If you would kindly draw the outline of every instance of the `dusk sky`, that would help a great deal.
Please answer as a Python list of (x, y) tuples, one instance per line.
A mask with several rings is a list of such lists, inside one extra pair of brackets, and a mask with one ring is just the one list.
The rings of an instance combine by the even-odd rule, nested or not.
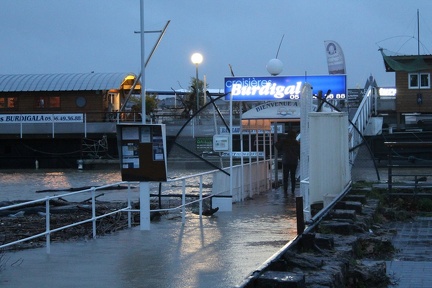
[[(348, 88), (362, 87), (371, 73), (380, 87), (394, 86), (394, 73), (386, 73), (379, 47), (403, 54), (417, 54), (417, 9), (420, 14), (420, 54), (432, 54), (432, 0), (426, 0), (284, 0), (259, 1), (255, 0), (227, 0), (209, 1), (187, 0), (181, 1), (145, 0), (145, 31), (160, 30), (171, 20), (165, 35), (145, 71), (146, 88), (153, 90), (189, 88), (191, 77), (195, 77), (195, 67), (189, 59), (194, 52), (201, 52), (205, 60), (199, 67), (200, 80), (205, 74), (210, 88), (214, 89), (223, 88), (224, 78), (230, 76), (229, 63), (236, 76), (247, 76), (251, 77), (268, 76), (266, 65), (270, 59), (275, 58), (281, 42), (278, 58), (285, 65), (281, 75), (327, 75), (328, 71), (324, 44), (324, 40), (335, 40), (342, 48), (345, 56)], [(140, 30), (140, 0), (14, 0), (0, 2), (0, 74), (81, 73), (92, 72), (131, 72), (139, 74), (141, 65), (140, 35), (133, 32)], [(153, 47), (159, 34), (145, 34), (145, 50), (147, 56)]]

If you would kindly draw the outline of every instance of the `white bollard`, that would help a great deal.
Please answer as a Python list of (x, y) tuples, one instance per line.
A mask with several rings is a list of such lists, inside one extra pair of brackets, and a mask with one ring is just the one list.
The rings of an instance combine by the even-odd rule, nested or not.
[(78, 170), (83, 170), (83, 161), (84, 160), (81, 159), (77, 160)]
[(149, 182), (140, 182), (140, 186), (139, 184), (140, 190), (140, 230), (150, 230), (150, 191)]

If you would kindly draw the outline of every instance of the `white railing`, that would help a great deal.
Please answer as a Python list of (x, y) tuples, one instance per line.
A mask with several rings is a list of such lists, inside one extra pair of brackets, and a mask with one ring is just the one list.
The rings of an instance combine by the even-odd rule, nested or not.
[(370, 119), (374, 114), (376, 94), (375, 87), (370, 86), (367, 91), (356, 112), (352, 120), (351, 119), (352, 124), (349, 125), (349, 147), (350, 151), (349, 160), (352, 166), (357, 155), (358, 149), (354, 149), (362, 144), (363, 140), (362, 135), (366, 128), (368, 124)]
[[(100, 186), (82, 190), (43, 198), (12, 205), (0, 207), (0, 211), (19, 208), (40, 203), (45, 203), (45, 231), (28, 237), (0, 245), (1, 249), (41, 237), (46, 237), (46, 251), (50, 254), (51, 234), (75, 226), (91, 222), (92, 224), (92, 235), (95, 239), (97, 235), (96, 220), (118, 213), (128, 212), (128, 227), (132, 227), (131, 212), (147, 213), (149, 218), (151, 212), (174, 211), (181, 210), (182, 222), (184, 225), (186, 221), (186, 207), (198, 203), (199, 207), (198, 215), (202, 218), (203, 208), (203, 201), (212, 197), (219, 195), (232, 197), (233, 202), (241, 201), (248, 197), (270, 189), (268, 177), (272, 174), (268, 172), (269, 160), (243, 165), (249, 166), (253, 174), (251, 183), (248, 177), (244, 177), (244, 181), (238, 181), (238, 177), (242, 168), (241, 165), (233, 166), (233, 177), (237, 179), (234, 183), (231, 196), (230, 188), (226, 185), (230, 181), (220, 181), (221, 174), (227, 175), (218, 170), (214, 170), (168, 180), (163, 190), (169, 193), (161, 194), (167, 197), (175, 197), (173, 189), (181, 189), (181, 204), (174, 207), (162, 209), (153, 209), (147, 208), (143, 211), (136, 209), (132, 209), (132, 195), (131, 190), (137, 187), (138, 182), (117, 182), (112, 184)], [(91, 197), (91, 217), (87, 219), (57, 228), (52, 229), (50, 216), (51, 214), (50, 201), (57, 199), (65, 199), (72, 196), (81, 195), (86, 195), (87, 199), (89, 192)], [(112, 187), (116, 187), (126, 184), (127, 188), (126, 203), (124, 207), (118, 209), (102, 215), (96, 215), (96, 191)], [(198, 193), (189, 190), (196, 188), (196, 178), (200, 179), (198, 183), (199, 190)], [(186, 202), (186, 198), (193, 196), (199, 199)], [(151, 189), (158, 190), (158, 183), (151, 183), (155, 185)], [(203, 185), (205, 181), (212, 181), (211, 185)], [(182, 185), (170, 185), (179, 181)], [(119, 193), (114, 190), (110, 193)], [(207, 188), (208, 194), (204, 193)], [(105, 194), (111, 191), (104, 191)], [(16, 213), (15, 209), (11, 214)]]
[[(272, 185), (270, 180), (272, 176), (270, 170), (271, 160), (260, 160), (262, 161), (248, 163), (243, 165), (236, 165), (232, 167), (232, 175), (233, 179), (232, 184), (232, 202), (241, 202), (248, 198), (251, 198), (263, 191), (268, 191)], [(218, 185), (213, 185), (212, 190), (212, 194), (217, 195), (229, 195), (230, 191), (230, 183), (228, 175), (220, 171), (215, 171), (214, 180)], [(229, 172), (229, 168), (224, 168), (225, 171)]]
[[(116, 186), (127, 182), (119, 182), (113, 184), (101, 186), (74, 192), (66, 193), (54, 196), (50, 196), (43, 198), (12, 205), (0, 207), (0, 211), (14, 209), (45, 202), (45, 232), (44, 232), (11, 242), (0, 245), (0, 249), (4, 248), (44, 236), (46, 237), (46, 245), (47, 253), (50, 253), (50, 236), (51, 234), (68, 228), (87, 223), (92, 222), (93, 238), (96, 238), (96, 220), (121, 212), (130, 211), (131, 205), (130, 188), (131, 190), (130, 184), (128, 184), (128, 197), (127, 206), (111, 212), (102, 215), (96, 216), (96, 198), (95, 193), (96, 191), (110, 187)], [(50, 202), (52, 200), (61, 198), (63, 199), (74, 195), (83, 194), (87, 194), (91, 193), (91, 207), (92, 217), (88, 219), (53, 229), (51, 229), (50, 219), (51, 215)], [(128, 218), (128, 226), (131, 227), (131, 216), (129, 213)]]
[(116, 133), (116, 124), (123, 122), (140, 122), (141, 118), (137, 117), (138, 113), (114, 112), (96, 112), (92, 113), (30, 113), (8, 114), (0, 113), (4, 118), (0, 126), (0, 134), (19, 134), (21, 138), (29, 134), (51, 134), (51, 138), (56, 138), (57, 135), (66, 133), (83, 134), (86, 138), (88, 133)]

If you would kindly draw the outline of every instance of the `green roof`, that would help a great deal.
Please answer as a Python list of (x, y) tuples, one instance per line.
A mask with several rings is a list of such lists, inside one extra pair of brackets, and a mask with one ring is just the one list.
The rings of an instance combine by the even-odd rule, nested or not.
[(432, 70), (432, 55), (405, 55), (389, 56), (384, 53), (384, 49), (380, 49), (384, 62), (387, 72), (396, 72), (400, 71), (409, 72), (417, 72), (427, 70)]

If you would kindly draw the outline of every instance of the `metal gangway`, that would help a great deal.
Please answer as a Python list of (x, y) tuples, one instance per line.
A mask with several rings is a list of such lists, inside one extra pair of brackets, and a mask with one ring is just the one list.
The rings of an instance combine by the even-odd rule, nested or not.
[(364, 133), (367, 127), (370, 123), (371, 118), (376, 115), (377, 107), (377, 87), (370, 85), (367, 90), (364, 97), (359, 105), (356, 112), (353, 117), (350, 121), (348, 134), (349, 136), (349, 160), (351, 167), (353, 166), (360, 147), (363, 145), (368, 145), (364, 139)]

